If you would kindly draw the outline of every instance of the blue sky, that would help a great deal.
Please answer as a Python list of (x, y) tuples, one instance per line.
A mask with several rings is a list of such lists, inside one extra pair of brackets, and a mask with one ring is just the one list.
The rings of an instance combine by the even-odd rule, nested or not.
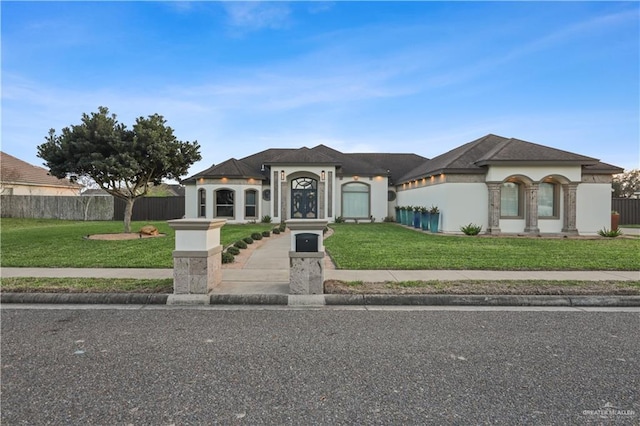
[(80, 122), (81, 114), (105, 105), (130, 127), (137, 116), (163, 114), (179, 139), (200, 142), (203, 160), (191, 168), (190, 175), (232, 157), (239, 158), (272, 147), (312, 147), (321, 143), (346, 152), (414, 152), (430, 158), (489, 133), (514, 137), (590, 156), (629, 169), (639, 167), (640, 155), (640, 4), (635, 2), (249, 2), (2, 2), (2, 151), (41, 166), (36, 149), (51, 128), (57, 129)]

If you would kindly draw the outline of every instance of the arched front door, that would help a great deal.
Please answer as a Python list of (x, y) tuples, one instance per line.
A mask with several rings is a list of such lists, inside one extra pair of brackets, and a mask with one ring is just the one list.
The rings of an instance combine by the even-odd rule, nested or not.
[(298, 219), (315, 219), (318, 217), (317, 212), (317, 180), (305, 177), (293, 179), (291, 186), (291, 218)]

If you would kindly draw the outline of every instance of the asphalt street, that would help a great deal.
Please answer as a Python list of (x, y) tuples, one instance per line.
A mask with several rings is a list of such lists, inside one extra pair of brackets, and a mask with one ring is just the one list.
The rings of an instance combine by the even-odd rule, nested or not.
[(147, 425), (220, 424), (585, 424), (640, 424), (640, 312), (531, 311), (527, 310), (361, 310), (227, 309), (34, 309), (2, 308), (2, 346), (1, 423), (5, 425), (28, 424), (81, 425), (143, 424)]

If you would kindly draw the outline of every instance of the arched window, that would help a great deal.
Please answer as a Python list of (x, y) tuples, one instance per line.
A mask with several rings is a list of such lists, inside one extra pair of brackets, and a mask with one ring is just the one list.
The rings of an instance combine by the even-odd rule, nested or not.
[(501, 217), (506, 218), (523, 218), (523, 203), (522, 184), (518, 182), (503, 182), (501, 190)]
[(370, 218), (370, 188), (368, 184), (353, 182), (342, 185), (342, 216), (345, 218)]
[(198, 217), (202, 217), (202, 218), (206, 217), (206, 190), (204, 189), (199, 189), (198, 194)]
[(245, 190), (245, 218), (257, 218), (257, 190)]
[(215, 199), (216, 203), (215, 208), (215, 217), (221, 217), (234, 218), (234, 196), (235, 192), (233, 190), (225, 189), (221, 189), (216, 191), (215, 192)]
[(538, 218), (559, 218), (559, 213), (558, 209), (559, 203), (559, 195), (558, 184), (551, 182), (543, 182), (539, 184), (538, 195)]

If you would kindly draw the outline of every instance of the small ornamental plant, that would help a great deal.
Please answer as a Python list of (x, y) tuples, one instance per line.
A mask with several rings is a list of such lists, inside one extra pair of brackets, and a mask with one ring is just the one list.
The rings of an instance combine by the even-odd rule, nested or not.
[(615, 230), (610, 230), (606, 228), (602, 228), (604, 229), (598, 231), (598, 234), (603, 237), (612, 238), (618, 237), (618, 236), (622, 235), (622, 233), (619, 229)]
[(471, 223), (469, 224), (461, 227), (460, 230), (466, 235), (473, 236), (478, 235), (481, 231), (482, 230), (482, 226), (480, 225), (476, 225)]
[(263, 238), (261, 233), (257, 232), (255, 232), (251, 234), (251, 238), (255, 241), (260, 240)]
[(264, 215), (261, 220), (261, 223), (271, 223), (272, 219), (270, 215)]
[(243, 241), (247, 244), (253, 244), (254, 240), (250, 237), (246, 237), (242, 239), (244, 240)]
[(226, 251), (234, 256), (239, 254), (240, 253), (240, 249), (234, 246), (229, 246)]
[(233, 263), (234, 261), (234, 255), (226, 251), (222, 253), (222, 263), (224, 264)]
[(262, 236), (263, 237), (270, 237), (271, 234), (270, 231), (266, 230), (264, 232), (263, 230), (261, 234)]
[(436, 214), (439, 213), (439, 208), (437, 206), (433, 205), (432, 205), (430, 209), (430, 213), (432, 214)]
[(241, 240), (234, 242), (234, 246), (240, 249), (246, 249), (247, 247), (247, 243), (245, 241)]
[(280, 234), (280, 230), (277, 226), (277, 228), (275, 228), (272, 230), (273, 234)]

